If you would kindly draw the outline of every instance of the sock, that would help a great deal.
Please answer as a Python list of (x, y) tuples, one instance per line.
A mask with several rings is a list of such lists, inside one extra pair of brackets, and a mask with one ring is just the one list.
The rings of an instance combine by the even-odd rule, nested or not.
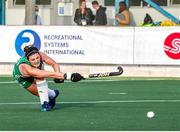
[(50, 99), (53, 99), (56, 95), (56, 93), (54, 92), (55, 91), (49, 88), (47, 88), (48, 90), (48, 95)]
[(47, 102), (49, 102), (48, 91), (48, 86), (46, 80), (42, 80), (44, 81), (37, 82), (37, 88), (40, 99), (41, 104), (42, 104), (46, 101)]

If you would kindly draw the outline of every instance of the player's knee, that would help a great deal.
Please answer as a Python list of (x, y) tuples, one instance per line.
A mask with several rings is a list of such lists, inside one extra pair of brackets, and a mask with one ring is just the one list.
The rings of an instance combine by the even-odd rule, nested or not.
[(39, 96), (37, 89), (37, 85), (33, 83), (30, 87), (27, 88), (27, 91), (36, 96)]
[(38, 97), (39, 97), (39, 95), (37, 91), (38, 90), (34, 91), (30, 91), (32, 94)]

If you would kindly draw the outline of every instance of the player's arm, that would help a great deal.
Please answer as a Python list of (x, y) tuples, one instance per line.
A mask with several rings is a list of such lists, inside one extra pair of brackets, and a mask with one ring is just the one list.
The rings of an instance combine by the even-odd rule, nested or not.
[(54, 81), (56, 83), (63, 83), (64, 81), (64, 79), (71, 79), (72, 82), (76, 82), (81, 80), (85, 78), (78, 73), (66, 74), (61, 73), (60, 71), (59, 64), (58, 64), (51, 58), (45, 54), (41, 52), (40, 53), (40, 54), (42, 58), (41, 57), (42, 61), (43, 61), (47, 64), (53, 67), (53, 68), (55, 72), (60, 73), (63, 75), (63, 78), (60, 78), (52, 77), (55, 78)]
[(40, 52), (41, 57), (42, 61), (46, 63), (48, 65), (52, 66), (52, 68), (53, 68), (55, 72), (60, 72), (60, 69), (59, 64), (56, 63), (56, 61), (52, 59), (52, 58), (48, 56), (44, 53)]
[(64, 79), (64, 75), (63, 73), (55, 72), (48, 71), (44, 70), (40, 70), (40, 69), (32, 67), (26, 64), (21, 64), (19, 68), (21, 72), (23, 75), (23, 76), (28, 77), (28, 76), (32, 76), (36, 78), (53, 78)]

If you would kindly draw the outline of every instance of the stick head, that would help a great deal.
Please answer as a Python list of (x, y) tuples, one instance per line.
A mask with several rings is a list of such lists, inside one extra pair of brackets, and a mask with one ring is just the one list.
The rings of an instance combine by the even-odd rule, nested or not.
[(120, 66), (117, 67), (117, 68), (122, 75), (123, 72), (123, 68)]

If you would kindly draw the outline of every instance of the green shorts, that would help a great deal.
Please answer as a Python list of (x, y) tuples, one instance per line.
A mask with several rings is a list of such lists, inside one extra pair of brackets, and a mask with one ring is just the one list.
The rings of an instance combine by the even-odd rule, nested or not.
[(24, 78), (21, 77), (17, 79), (15, 76), (14, 78), (19, 85), (24, 88), (28, 88), (29, 87), (33, 84), (34, 80), (34, 77), (30, 77)]

